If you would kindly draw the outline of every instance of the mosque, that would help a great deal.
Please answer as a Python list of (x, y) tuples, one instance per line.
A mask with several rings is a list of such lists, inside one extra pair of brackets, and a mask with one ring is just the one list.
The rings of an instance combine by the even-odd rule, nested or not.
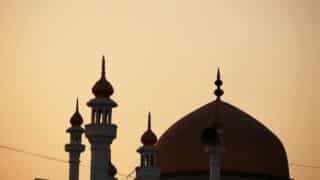
[[(223, 91), (221, 87), (223, 84), (218, 69), (215, 92), (216, 100), (200, 107), (183, 117), (174, 124), (158, 139), (151, 127), (151, 114), (148, 115), (148, 127), (141, 138), (142, 145), (136, 150), (140, 155), (140, 163), (136, 168), (136, 180), (259, 180), (290, 180), (287, 155), (284, 147), (278, 137), (260, 122), (236, 107), (222, 100)], [(86, 148), (81, 142), (82, 133), (89, 140), (91, 147), (91, 167), (90, 180), (116, 180), (117, 170), (111, 160), (111, 150), (110, 146), (117, 135), (117, 126), (112, 121), (112, 109), (117, 107), (117, 103), (111, 99), (114, 89), (110, 82), (105, 77), (105, 60), (103, 56), (101, 78), (93, 85), (92, 92), (95, 97), (86, 103), (91, 109), (90, 123), (82, 127), (83, 119), (79, 112), (77, 100), (76, 110), (70, 120), (71, 127), (66, 130), (70, 135), (70, 143), (65, 145), (65, 151), (69, 153), (69, 180), (79, 180), (79, 171), (80, 155)]]

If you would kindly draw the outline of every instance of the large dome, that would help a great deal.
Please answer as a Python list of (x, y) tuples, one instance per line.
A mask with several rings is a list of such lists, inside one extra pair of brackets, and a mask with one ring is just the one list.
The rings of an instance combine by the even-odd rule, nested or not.
[(187, 115), (170, 127), (162, 136), (157, 144), (159, 151), (159, 162), (163, 176), (183, 176), (191, 174), (208, 174), (209, 170), (209, 164), (208, 155), (204, 150), (201, 140), (201, 133), (209, 124), (217, 121), (216, 116), (216, 107), (219, 103), (219, 117), (223, 123), (225, 151), (222, 158), (222, 175), (234, 175), (266, 177), (278, 177), (281, 179), (289, 179), (289, 173), (287, 157), (285, 150), (280, 140), (267, 128), (248, 114), (229, 104), (222, 101), (217, 100), (206, 105)]

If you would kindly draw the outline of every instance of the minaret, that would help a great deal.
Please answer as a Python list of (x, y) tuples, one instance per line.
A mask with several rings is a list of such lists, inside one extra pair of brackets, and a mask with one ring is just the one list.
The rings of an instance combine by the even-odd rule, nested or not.
[(96, 97), (92, 99), (86, 104), (92, 109), (91, 114), (91, 123), (85, 125), (85, 133), (91, 145), (91, 180), (109, 180), (113, 179), (109, 174), (110, 150), (110, 146), (112, 142), (116, 137), (117, 130), (117, 126), (112, 123), (112, 109), (118, 105), (110, 97), (114, 91), (112, 85), (106, 80), (105, 69), (105, 59), (103, 55), (102, 62), (102, 68), (101, 77), (95, 84), (92, 89), (92, 91), (95, 96)]
[(84, 132), (84, 130), (81, 126), (83, 122), (82, 116), (79, 112), (79, 109), (78, 100), (77, 98), (76, 106), (76, 110), (70, 120), (71, 125), (70, 129), (69, 127), (66, 132), (71, 134), (70, 135), (70, 143), (65, 145), (65, 151), (70, 153), (69, 154), (69, 180), (78, 180), (79, 178), (79, 166), (80, 160), (79, 162), (80, 157), (80, 153), (84, 151), (85, 150), (85, 146), (81, 143), (81, 137)]
[(209, 163), (210, 175), (209, 180), (221, 180), (221, 165), (222, 153), (224, 152), (223, 139), (223, 130), (222, 126), (223, 124), (221, 118), (220, 120), (219, 112), (219, 108), (221, 101), (221, 97), (224, 93), (221, 87), (223, 83), (220, 78), (220, 70), (218, 69), (217, 75), (217, 79), (215, 82), (216, 87), (217, 85), (217, 89), (213, 92), (217, 96), (215, 110), (215, 121), (209, 125), (206, 129), (203, 130), (201, 137), (203, 143), (205, 147), (205, 151), (208, 153), (209, 157)]
[(143, 145), (136, 151), (141, 154), (139, 155), (141, 156), (140, 161), (140, 166), (136, 168), (136, 179), (139, 180), (159, 180), (160, 178), (160, 169), (158, 165), (157, 154), (158, 151), (155, 145), (156, 141), (157, 143), (157, 138), (155, 134), (151, 129), (151, 114), (149, 111), (148, 118), (148, 128), (142, 136), (141, 141)]

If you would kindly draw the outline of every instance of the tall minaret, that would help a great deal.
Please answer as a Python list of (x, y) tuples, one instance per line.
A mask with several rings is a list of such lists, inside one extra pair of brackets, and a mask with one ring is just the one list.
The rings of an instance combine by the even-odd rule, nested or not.
[(223, 139), (223, 130), (222, 126), (223, 124), (221, 118), (220, 120), (219, 111), (219, 107), (221, 103), (221, 97), (224, 93), (221, 87), (223, 83), (220, 78), (220, 71), (218, 68), (217, 79), (215, 82), (217, 89), (213, 93), (217, 96), (215, 110), (215, 121), (209, 124), (207, 128), (203, 130), (201, 137), (202, 141), (205, 146), (205, 151), (208, 153), (209, 157), (209, 163), (210, 175), (209, 180), (221, 180), (221, 167), (222, 153), (224, 152)]
[(86, 125), (85, 126), (85, 133), (91, 145), (91, 180), (109, 180), (114, 179), (109, 176), (110, 149), (111, 142), (116, 138), (117, 126), (114, 124), (112, 124), (112, 109), (118, 105), (110, 97), (114, 91), (112, 85), (106, 80), (105, 69), (105, 59), (103, 55), (102, 62), (102, 68), (101, 77), (95, 84), (92, 89), (92, 91), (95, 96), (96, 97), (92, 99), (86, 104), (92, 109), (91, 114), (91, 123)]
[(142, 136), (141, 139), (143, 146), (138, 149), (137, 152), (140, 153), (141, 158), (140, 161), (140, 166), (136, 168), (136, 179), (139, 180), (159, 180), (160, 178), (160, 169), (158, 164), (157, 155), (158, 150), (157, 149), (155, 145), (156, 141), (157, 143), (157, 138), (155, 134), (151, 129), (151, 114), (149, 111), (148, 118), (148, 128)]
[(84, 132), (84, 130), (81, 126), (83, 122), (82, 115), (79, 113), (78, 100), (77, 98), (76, 106), (76, 110), (72, 117), (71, 116), (70, 122), (72, 126), (66, 130), (68, 131), (66, 132), (70, 133), (70, 143), (65, 145), (65, 151), (70, 153), (69, 154), (69, 180), (78, 180), (79, 178), (79, 166), (80, 160), (79, 162), (80, 157), (80, 153), (84, 151), (85, 150), (85, 146), (81, 143), (81, 137)]

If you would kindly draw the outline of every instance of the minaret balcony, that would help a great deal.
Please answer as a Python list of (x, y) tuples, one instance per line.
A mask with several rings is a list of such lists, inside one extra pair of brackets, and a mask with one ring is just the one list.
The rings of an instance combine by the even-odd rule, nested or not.
[(117, 107), (117, 103), (113, 100), (110, 98), (95, 98), (93, 99), (92, 99), (88, 102), (87, 103), (88, 106), (91, 107), (110, 107), (114, 108), (112, 107)]
[(117, 131), (117, 126), (113, 124), (87, 124), (89, 125), (85, 125), (85, 133), (90, 142), (98, 142), (96, 143), (102, 142), (106, 142), (107, 144), (111, 144), (113, 139), (117, 138), (116, 137)]
[(68, 152), (83, 152), (85, 149), (85, 145), (81, 144), (66, 144), (65, 147), (65, 151)]

